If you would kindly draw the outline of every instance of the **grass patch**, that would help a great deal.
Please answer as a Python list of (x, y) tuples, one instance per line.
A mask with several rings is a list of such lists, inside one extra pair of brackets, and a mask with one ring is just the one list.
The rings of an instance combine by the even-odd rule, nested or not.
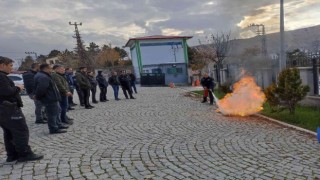
[(284, 110), (280, 112), (272, 112), (269, 105), (266, 102), (264, 105), (264, 110), (260, 112), (261, 114), (278, 120), (284, 122), (310, 130), (316, 132), (317, 127), (320, 127), (320, 108), (318, 107), (314, 107), (302, 106), (298, 105), (296, 108), (295, 114), (294, 115), (289, 113), (289, 110)]
[[(263, 115), (292, 125), (293, 125), (316, 132), (317, 127), (320, 127), (320, 108), (318, 107), (314, 107), (302, 106), (298, 105), (296, 108), (295, 114), (294, 115), (290, 114), (288, 110), (284, 110), (280, 112), (272, 112), (268, 103), (264, 103), (264, 110), (259, 113)], [(218, 99), (220, 99), (224, 97), (226, 95), (222, 91), (216, 90), (215, 89), (214, 93)], [(203, 90), (200, 90), (191, 92), (201, 95), (203, 95)]]

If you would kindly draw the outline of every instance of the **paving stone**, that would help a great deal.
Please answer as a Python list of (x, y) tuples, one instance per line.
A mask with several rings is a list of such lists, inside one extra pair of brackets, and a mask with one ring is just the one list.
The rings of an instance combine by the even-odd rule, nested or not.
[[(122, 101), (116, 101), (111, 98), (112, 90), (109, 86), (108, 95), (111, 100), (105, 103), (101, 102), (89, 111), (77, 105), (74, 110), (67, 115), (75, 119), (67, 134), (49, 135), (47, 125), (34, 124), (34, 104), (27, 96), (22, 97), (25, 105), (23, 111), (26, 117), (30, 132), (30, 144), (33, 149), (45, 155), (44, 160), (22, 163), (5, 163), (6, 154), (3, 145), (3, 135), (0, 136), (0, 179), (157, 179), (273, 179), (307, 179), (320, 178), (319, 150), (320, 146), (315, 137), (264, 120), (253, 116), (249, 117), (227, 117), (215, 112), (216, 107), (203, 104), (192, 98), (186, 97), (181, 89), (173, 89), (165, 87), (156, 87), (140, 88), (135, 100), (127, 100), (121, 95)], [(76, 94), (74, 100), (78, 103)]]

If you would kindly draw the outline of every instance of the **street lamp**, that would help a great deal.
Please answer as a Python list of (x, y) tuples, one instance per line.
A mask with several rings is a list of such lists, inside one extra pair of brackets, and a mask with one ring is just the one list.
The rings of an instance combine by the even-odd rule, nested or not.
[(284, 40), (285, 42), (284, 35), (284, 0), (280, 0), (280, 65), (279, 69), (280, 71), (286, 68), (286, 62), (285, 49)]

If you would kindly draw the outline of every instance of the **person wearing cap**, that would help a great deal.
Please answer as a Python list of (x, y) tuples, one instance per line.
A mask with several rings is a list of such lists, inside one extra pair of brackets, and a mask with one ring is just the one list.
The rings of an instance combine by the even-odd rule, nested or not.
[(100, 102), (104, 102), (109, 101), (107, 98), (107, 91), (108, 83), (106, 79), (102, 74), (102, 71), (98, 71), (98, 75), (96, 76), (96, 80), (98, 83), (100, 90)]
[(79, 70), (80, 71), (75, 74), (77, 84), (78, 84), (80, 90), (81, 90), (83, 97), (83, 101), (86, 109), (90, 109), (95, 107), (93, 106), (89, 103), (89, 99), (91, 86), (90, 82), (87, 76), (87, 68), (85, 67), (80, 67)]
[(52, 70), (52, 69), (49, 64), (44, 63), (40, 65), (40, 70), (35, 76), (35, 96), (34, 98), (41, 101), (44, 106), (46, 107), (46, 111), (48, 122), (49, 133), (52, 134), (65, 133), (68, 131), (64, 130), (69, 127), (67, 126), (62, 125), (60, 119), (60, 107), (59, 102), (61, 99), (60, 93), (56, 85), (51, 76)]
[(73, 123), (72, 121), (68, 119), (66, 114), (68, 109), (68, 97), (71, 96), (72, 96), (72, 94), (69, 88), (69, 85), (66, 79), (65, 74), (65, 68), (62, 66), (58, 64), (55, 64), (53, 67), (53, 71), (54, 71), (51, 75), (53, 80), (55, 83), (59, 91), (61, 98), (59, 102), (61, 110), (60, 117), (61, 122), (63, 123), (72, 125)]
[(34, 154), (29, 145), (29, 132), (25, 117), (21, 109), (23, 107), (23, 103), (21, 99), (20, 92), (24, 89), (24, 85), (19, 85), (15, 86), (14, 82), (7, 76), (12, 70), (14, 61), (8, 58), (0, 56), (0, 120), (0, 126), (3, 130), (3, 134), (4, 144), (7, 155), (6, 162), (12, 162), (16, 161), (23, 162), (28, 161), (39, 160), (43, 158), (44, 155)]

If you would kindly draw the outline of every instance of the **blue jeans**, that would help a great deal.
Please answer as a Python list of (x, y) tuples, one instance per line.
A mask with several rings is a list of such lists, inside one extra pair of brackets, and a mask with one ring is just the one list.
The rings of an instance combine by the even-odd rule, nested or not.
[(119, 89), (119, 85), (112, 85), (113, 91), (114, 91), (114, 95), (115, 99), (118, 99)]
[(61, 101), (59, 102), (60, 104), (61, 112), (60, 116), (61, 122), (65, 122), (63, 123), (67, 122), (67, 115), (66, 115), (68, 107), (68, 97), (66, 96), (61, 96)]
[(53, 102), (49, 103), (45, 103), (44, 105), (46, 109), (46, 111), (48, 122), (48, 127), (50, 132), (53, 132), (58, 130), (59, 129), (60, 113), (60, 107), (59, 102)]

